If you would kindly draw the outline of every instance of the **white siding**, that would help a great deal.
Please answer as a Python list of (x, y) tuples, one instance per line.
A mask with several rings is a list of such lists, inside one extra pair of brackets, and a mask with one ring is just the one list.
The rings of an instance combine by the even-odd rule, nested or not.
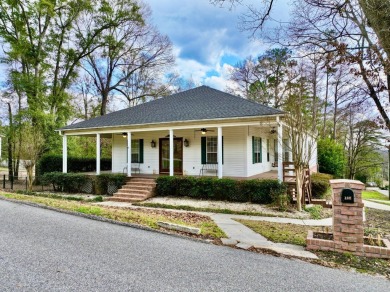
[[(224, 153), (223, 176), (247, 177), (246, 165), (247, 157), (246, 152), (247, 144), (247, 127), (227, 127), (222, 129), (224, 144)], [(174, 130), (173, 133), (178, 138), (187, 139), (189, 142), (189, 147), (183, 147), (183, 175), (199, 175), (201, 167), (201, 136), (217, 136), (217, 128), (209, 128), (215, 132), (208, 132), (204, 135), (197, 131), (191, 130)], [(137, 132), (132, 134), (132, 139), (144, 139), (144, 162), (140, 167), (140, 172), (146, 174), (159, 174), (159, 139), (167, 136), (169, 131), (159, 131), (157, 132)], [(125, 138), (118, 134), (113, 136), (112, 143), (112, 172), (122, 172), (126, 166), (127, 153), (127, 143)], [(156, 147), (152, 149), (150, 143), (152, 140), (156, 141)], [(211, 173), (206, 173), (203, 175), (214, 175)]]
[[(274, 153), (273, 148), (274, 144), (273, 140), (275, 137), (275, 135), (270, 135), (269, 130), (271, 129), (267, 128), (253, 127), (249, 127), (249, 131), (247, 130), (246, 140), (247, 162), (247, 176), (251, 176), (255, 175), (272, 170), (272, 164), (274, 157)], [(252, 154), (252, 136), (259, 137), (262, 139), (262, 163), (253, 163)], [(270, 139), (270, 160), (271, 161), (267, 162), (267, 139)]]

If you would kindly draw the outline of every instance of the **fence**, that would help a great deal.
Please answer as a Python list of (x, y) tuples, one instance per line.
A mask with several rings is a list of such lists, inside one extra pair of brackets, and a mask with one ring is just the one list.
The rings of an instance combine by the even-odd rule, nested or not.
[[(28, 191), (28, 176), (22, 176), (14, 177), (4, 174), (0, 177), (1, 181), (0, 186), (3, 190), (24, 191)], [(51, 184), (46, 184), (42, 182), (43, 180), (38, 177), (33, 177), (32, 192), (64, 192), (64, 190), (60, 189)], [(96, 194), (96, 182), (91, 175), (91, 179), (88, 179), (85, 183), (81, 185), (77, 192), (79, 193), (92, 194)], [(118, 191), (118, 186), (113, 182), (109, 181), (107, 184), (107, 195), (111, 195)]]

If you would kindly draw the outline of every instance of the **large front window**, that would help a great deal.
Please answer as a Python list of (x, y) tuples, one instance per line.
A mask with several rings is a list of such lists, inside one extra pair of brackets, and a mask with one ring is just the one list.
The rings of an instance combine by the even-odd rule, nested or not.
[(217, 163), (217, 151), (218, 147), (217, 146), (218, 142), (217, 140), (217, 136), (211, 136), (206, 138), (206, 161), (208, 164), (212, 164)]

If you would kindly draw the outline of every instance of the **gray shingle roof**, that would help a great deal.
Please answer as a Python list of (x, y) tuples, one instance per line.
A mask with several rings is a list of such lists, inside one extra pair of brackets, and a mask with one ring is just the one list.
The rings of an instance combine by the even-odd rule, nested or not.
[(149, 124), (171, 122), (181, 121), (204, 120), (243, 117), (283, 114), (282, 111), (239, 97), (205, 86), (202, 86), (192, 89), (159, 99), (121, 110), (102, 116), (63, 127), (61, 130), (79, 129), (109, 127), (120, 126)]

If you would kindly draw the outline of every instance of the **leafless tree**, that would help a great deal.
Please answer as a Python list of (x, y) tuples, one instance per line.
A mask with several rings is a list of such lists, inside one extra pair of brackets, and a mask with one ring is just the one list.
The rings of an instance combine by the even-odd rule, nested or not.
[[(146, 4), (141, 4), (141, 14), (144, 22), (134, 21), (130, 20), (115, 28), (108, 30), (104, 37), (104, 43), (101, 47), (88, 56), (87, 60), (83, 66), (84, 70), (93, 78), (93, 84), (100, 95), (101, 101), (100, 115), (106, 114), (108, 104), (110, 96), (117, 95), (122, 95), (130, 102), (139, 98), (143, 98), (147, 96), (157, 97), (161, 92), (158, 88), (162, 85), (158, 80), (162, 80), (164, 72), (173, 64), (174, 60), (172, 53), (172, 46), (168, 37), (161, 34), (150, 23), (151, 10)], [(121, 5), (125, 5), (121, 0), (110, 0), (111, 5), (116, 9), (121, 9)]]
[[(387, 108), (390, 104), (390, 63), (388, 59), (390, 34), (388, 29), (390, 22), (389, 14), (390, 8), (390, 1), (372, 0), (342, 0), (338, 1), (328, 0), (293, 0), (293, 10), (291, 22), (279, 25), (281, 29), (275, 31), (261, 31), (266, 21), (270, 19), (270, 15), (275, 8), (276, 1), (268, 0), (255, 7), (249, 7), (248, 13), (242, 17), (244, 29), (249, 30), (252, 35), (260, 31), (262, 36), (269, 41), (278, 43), (284, 46), (288, 46), (293, 49), (306, 50), (307, 46), (316, 48), (316, 53), (320, 52), (324, 54), (334, 53), (333, 58), (350, 65), (353, 74), (360, 77), (364, 82), (368, 96), (372, 99), (379, 113), (378, 119), (384, 128), (390, 129), (390, 118)], [(227, 3), (245, 4), (241, 1), (225, 1), (221, 0), (212, 2), (223, 5)]]

